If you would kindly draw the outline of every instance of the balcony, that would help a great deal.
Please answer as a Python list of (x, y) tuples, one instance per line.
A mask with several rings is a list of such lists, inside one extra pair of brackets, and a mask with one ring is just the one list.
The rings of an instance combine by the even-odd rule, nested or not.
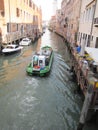
[(96, 18), (94, 18), (94, 26), (97, 27), (98, 27), (98, 17)]

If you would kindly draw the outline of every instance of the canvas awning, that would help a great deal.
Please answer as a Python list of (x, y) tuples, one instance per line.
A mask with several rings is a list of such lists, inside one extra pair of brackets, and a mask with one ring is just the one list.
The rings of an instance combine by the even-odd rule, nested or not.
[(98, 48), (86, 47), (85, 46), (85, 50), (94, 61), (94, 65), (98, 65)]

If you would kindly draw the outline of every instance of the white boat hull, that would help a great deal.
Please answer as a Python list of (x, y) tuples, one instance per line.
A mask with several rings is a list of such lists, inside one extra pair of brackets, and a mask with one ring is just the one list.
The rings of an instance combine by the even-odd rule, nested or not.
[(24, 47), (20, 46), (18, 48), (14, 48), (12, 49), (8, 48), (4, 48), (2, 51), (3, 54), (9, 54), (21, 51), (21, 49)]

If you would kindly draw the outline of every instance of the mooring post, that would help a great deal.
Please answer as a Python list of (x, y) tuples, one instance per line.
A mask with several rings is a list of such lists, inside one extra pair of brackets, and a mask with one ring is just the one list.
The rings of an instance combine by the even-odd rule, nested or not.
[(77, 129), (78, 130), (83, 130), (84, 125), (86, 120), (89, 107), (91, 102), (93, 91), (93, 86), (91, 85), (89, 86), (88, 87), (87, 92), (85, 98), (82, 109), (79, 122)]

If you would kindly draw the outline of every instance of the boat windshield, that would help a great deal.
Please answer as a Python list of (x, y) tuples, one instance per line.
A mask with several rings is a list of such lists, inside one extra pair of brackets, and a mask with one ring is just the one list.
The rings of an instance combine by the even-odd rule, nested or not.
[(15, 47), (11, 46), (8, 46), (5, 48), (9, 49), (13, 49)]
[(29, 40), (28, 39), (24, 39), (23, 41), (28, 42)]

